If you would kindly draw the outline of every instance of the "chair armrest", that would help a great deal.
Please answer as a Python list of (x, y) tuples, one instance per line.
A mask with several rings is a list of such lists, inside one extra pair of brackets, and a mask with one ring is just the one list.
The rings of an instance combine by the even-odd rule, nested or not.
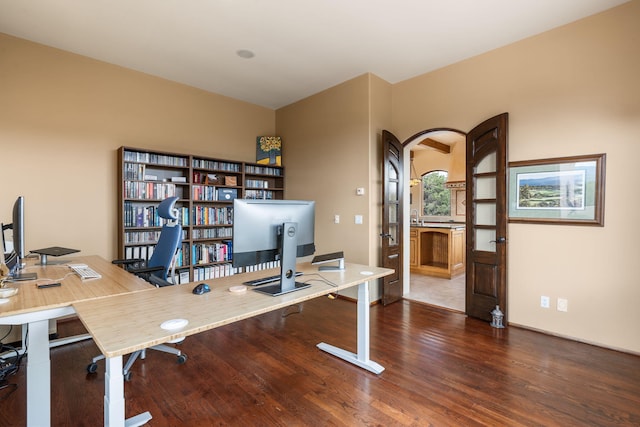
[(139, 263), (143, 263), (146, 261), (143, 259), (115, 259), (117, 260), (112, 260), (112, 264), (121, 265), (127, 265)]
[(172, 286), (173, 284), (159, 277), (152, 275), (150, 275), (148, 279), (149, 282), (159, 288), (162, 287), (168, 286)]
[(157, 267), (150, 267), (134, 268), (136, 267), (129, 268), (126, 270), (132, 273), (137, 275), (139, 274), (150, 273), (158, 271), (163, 271), (165, 267), (159, 266), (155, 266)]

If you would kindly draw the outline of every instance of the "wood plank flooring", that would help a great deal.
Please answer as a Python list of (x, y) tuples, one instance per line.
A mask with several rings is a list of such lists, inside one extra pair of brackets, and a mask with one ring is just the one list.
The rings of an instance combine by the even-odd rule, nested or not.
[[(378, 305), (371, 308), (371, 358), (387, 369), (378, 377), (319, 351), (314, 345), (322, 341), (355, 351), (356, 305), (348, 301), (322, 298), (187, 338), (181, 346), (190, 359), (183, 365), (177, 365), (175, 356), (149, 350), (146, 360), (135, 363), (132, 380), (125, 384), (127, 417), (148, 410), (152, 413), (151, 426), (640, 426), (640, 357), (511, 327), (500, 330), (458, 313), (404, 300), (386, 307)], [(52, 350), (52, 425), (57, 426), (100, 426), (103, 419), (104, 363), (96, 374), (86, 374), (85, 367), (98, 350), (93, 342), (88, 341)], [(15, 392), (0, 389), (0, 427), (25, 425), (25, 367), (8, 379), (19, 386)], [(75, 320), (60, 323), (60, 334), (72, 334), (83, 330), (79, 321)]]

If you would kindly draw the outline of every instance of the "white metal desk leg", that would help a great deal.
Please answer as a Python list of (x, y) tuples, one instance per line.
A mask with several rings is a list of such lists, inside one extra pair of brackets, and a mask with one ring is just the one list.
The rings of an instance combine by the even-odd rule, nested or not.
[(50, 426), (50, 406), (51, 402), (50, 387), (50, 364), (48, 326), (49, 322), (45, 319), (29, 323), (27, 369), (27, 426)]
[(357, 354), (355, 354), (323, 342), (317, 345), (318, 348), (346, 361), (376, 374), (379, 374), (385, 370), (381, 365), (369, 359), (370, 341), (370, 330), (369, 283), (365, 282), (358, 285), (357, 316)]
[(104, 423), (105, 427), (126, 427), (140, 426), (146, 423), (152, 418), (149, 411), (126, 420), (125, 419), (124, 380), (123, 371), (122, 356), (115, 357), (105, 359), (106, 368), (105, 379), (104, 413)]

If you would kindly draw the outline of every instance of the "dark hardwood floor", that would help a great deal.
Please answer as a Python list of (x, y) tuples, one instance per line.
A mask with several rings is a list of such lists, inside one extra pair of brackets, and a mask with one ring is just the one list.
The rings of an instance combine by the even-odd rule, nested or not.
[[(511, 327), (499, 330), (464, 315), (405, 300), (386, 307), (378, 305), (371, 308), (371, 358), (387, 369), (378, 377), (319, 351), (314, 345), (322, 341), (355, 351), (356, 306), (352, 302), (322, 298), (279, 312), (271, 313), (187, 338), (181, 346), (190, 358), (185, 365), (177, 365), (174, 356), (152, 351), (134, 366), (132, 380), (125, 384), (127, 417), (148, 410), (152, 413), (151, 426), (524, 426), (640, 426), (640, 357)], [(98, 350), (93, 342), (88, 341), (52, 350), (52, 424), (56, 426), (100, 426), (103, 418), (104, 365), (102, 361), (97, 374), (86, 374), (85, 367)], [(15, 392), (0, 390), (0, 426), (20, 426), (25, 424), (25, 367), (8, 379), (19, 386)], [(83, 329), (78, 320), (60, 322), (60, 335), (77, 333)]]

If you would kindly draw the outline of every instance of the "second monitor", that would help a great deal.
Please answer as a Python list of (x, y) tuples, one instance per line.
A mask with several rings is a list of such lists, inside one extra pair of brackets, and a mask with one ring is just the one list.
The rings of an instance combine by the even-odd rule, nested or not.
[(280, 280), (274, 284), (255, 289), (275, 296), (301, 289), (310, 286), (296, 281), (296, 258), (311, 255), (315, 252), (314, 236), (315, 218), (315, 201), (285, 200), (264, 200), (234, 199), (233, 222), (232, 263), (234, 267), (244, 267), (274, 261), (280, 261)]

